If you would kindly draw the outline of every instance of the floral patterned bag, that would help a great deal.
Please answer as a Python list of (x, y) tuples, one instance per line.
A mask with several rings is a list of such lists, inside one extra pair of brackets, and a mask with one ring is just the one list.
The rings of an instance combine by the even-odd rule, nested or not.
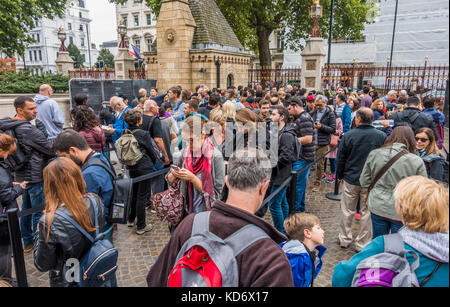
[(180, 185), (181, 181), (177, 179), (171, 185), (170, 183), (169, 189), (160, 193), (152, 195), (150, 198), (156, 212), (156, 215), (163, 221), (167, 221), (173, 225), (177, 225), (181, 220), (183, 214), (184, 202), (183, 197), (180, 191)]

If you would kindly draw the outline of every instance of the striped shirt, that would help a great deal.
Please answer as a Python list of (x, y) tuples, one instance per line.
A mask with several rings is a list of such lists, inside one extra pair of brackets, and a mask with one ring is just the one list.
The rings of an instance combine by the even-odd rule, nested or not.
[[(300, 114), (298, 118), (294, 121), (293, 125), (298, 138), (308, 136), (314, 136), (314, 122), (312, 118), (308, 112), (304, 111), (304, 112)], [(309, 163), (314, 161), (315, 157), (315, 146), (313, 142), (309, 144), (302, 145), (302, 149), (301, 158)]]

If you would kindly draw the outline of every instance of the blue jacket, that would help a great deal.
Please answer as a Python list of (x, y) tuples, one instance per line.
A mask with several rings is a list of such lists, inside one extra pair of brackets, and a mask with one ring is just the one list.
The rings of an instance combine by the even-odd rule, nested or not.
[[(185, 104), (182, 100), (178, 100), (175, 104), (172, 111), (172, 116), (177, 122), (179, 126), (181, 124), (179, 123), (185, 120), (185, 116), (183, 111), (185, 106)], [(176, 115), (175, 115), (176, 113), (180, 113)]]
[[(305, 246), (301, 242), (297, 240), (291, 240), (280, 244), (279, 245), (285, 253), (290, 263), (292, 271), (294, 282), (295, 287), (310, 287), (313, 281), (318, 275), (321, 269), (322, 265), (322, 258), (327, 249), (323, 245), (316, 248), (315, 252), (317, 256), (314, 264), (312, 263), (311, 258), (307, 251)], [(313, 274), (313, 264), (314, 266), (314, 277)]]
[[(93, 193), (98, 195), (103, 202), (104, 206), (105, 217), (109, 217), (109, 212), (114, 190), (113, 179), (109, 173), (105, 169), (100, 166), (93, 165), (85, 169), (82, 174), (86, 183), (86, 187), (87, 193)], [(99, 159), (111, 168), (112, 168), (108, 160), (100, 152), (91, 157), (91, 159)], [(107, 230), (109, 225), (105, 219), (105, 230)]]
[(432, 107), (433, 108), (428, 108), (423, 110), (422, 113), (424, 113), (429, 115), (432, 117), (435, 124), (441, 123), (445, 123), (445, 115), (434, 108)]
[[(422, 232), (414, 232), (404, 227), (399, 232), (404, 238), (404, 245), (405, 249), (414, 251), (418, 254), (420, 263), (415, 272), (419, 282), (421, 282), (433, 271), (437, 264), (437, 260), (443, 264), (424, 287), (449, 287), (449, 236), (448, 232), (444, 233), (426, 234)], [(363, 260), (374, 255), (384, 252), (384, 240), (383, 236), (379, 236), (372, 241), (359, 253), (353, 256), (350, 260), (341, 262), (335, 266), (332, 281), (332, 287), (351, 287), (354, 274), (359, 263)], [(414, 262), (413, 256), (407, 252), (407, 259), (410, 264)]]
[(123, 120), (123, 116), (126, 111), (132, 109), (131, 107), (127, 106), (119, 115), (116, 119), (114, 124), (113, 125), (114, 130), (115, 128), (115, 132), (112, 137), (114, 142), (115, 142), (120, 138), (122, 134), (128, 127), (127, 123)]
[(34, 99), (37, 109), (37, 117), (44, 125), (48, 134), (48, 139), (55, 139), (62, 131), (64, 124), (64, 115), (57, 103), (57, 102), (50, 98), (39, 94), (37, 94)]

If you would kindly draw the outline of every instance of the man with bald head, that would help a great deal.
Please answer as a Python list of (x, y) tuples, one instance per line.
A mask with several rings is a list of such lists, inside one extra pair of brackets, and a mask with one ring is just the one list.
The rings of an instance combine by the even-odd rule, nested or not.
[(52, 141), (61, 133), (64, 126), (64, 115), (60, 108), (55, 100), (51, 99), (52, 93), (53, 95), (53, 90), (51, 86), (47, 84), (40, 85), (39, 93), (34, 98), (37, 108), (37, 117), (44, 125), (46, 129), (48, 136), (48, 140)]
[[(354, 243), (354, 249), (358, 252), (362, 250), (372, 239), (372, 228), (370, 214), (367, 205), (364, 201), (368, 192), (367, 188), (362, 188), (360, 184), (359, 179), (368, 156), (371, 151), (382, 146), (386, 139), (386, 134), (371, 125), (374, 119), (374, 114), (371, 109), (364, 107), (358, 110), (355, 116), (355, 120), (356, 128), (344, 134), (340, 142), (337, 157), (337, 163), (336, 176), (339, 181), (343, 183), (341, 206), (342, 213), (339, 237), (339, 243), (342, 248), (348, 248), (353, 241)], [(360, 199), (360, 212), (361, 216), (359, 232), (355, 239), (352, 238), (352, 222), (355, 216), (358, 199)]]

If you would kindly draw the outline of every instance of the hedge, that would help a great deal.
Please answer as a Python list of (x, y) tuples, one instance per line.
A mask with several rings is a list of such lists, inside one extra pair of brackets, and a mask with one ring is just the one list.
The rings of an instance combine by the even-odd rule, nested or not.
[(59, 74), (48, 73), (40, 75), (33, 75), (28, 71), (23, 72), (9, 71), (0, 71), (0, 94), (27, 93), (38, 93), (40, 85), (45, 84), (51, 85), (55, 93), (69, 92), (69, 77)]

